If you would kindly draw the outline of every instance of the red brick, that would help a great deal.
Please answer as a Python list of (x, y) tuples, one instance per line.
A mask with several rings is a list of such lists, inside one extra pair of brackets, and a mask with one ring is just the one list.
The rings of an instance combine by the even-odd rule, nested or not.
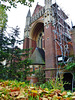
[(73, 33), (72, 34), (72, 41), (74, 54), (75, 56), (75, 32)]
[[(50, 23), (47, 29), (46, 25), (44, 29), (45, 33), (45, 62), (46, 68), (55, 68), (55, 47), (54, 38), (52, 30), (52, 25)], [(50, 77), (51, 75), (50, 76), (50, 71), (46, 71), (46, 77)]]

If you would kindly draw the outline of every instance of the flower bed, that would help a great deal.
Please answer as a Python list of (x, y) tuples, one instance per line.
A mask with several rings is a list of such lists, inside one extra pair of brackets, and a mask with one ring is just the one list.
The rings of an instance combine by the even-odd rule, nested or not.
[(61, 92), (61, 90), (55, 89), (48, 90), (47, 88), (43, 89), (42, 90), (39, 86), (39, 88), (34, 86), (35, 87), (26, 84), (25, 82), (19, 82), (15, 80), (16, 81), (10, 81), (6, 80), (8, 81), (2, 81), (1, 79), (0, 84), (0, 100), (75, 100), (75, 93), (73, 93), (65, 91)]

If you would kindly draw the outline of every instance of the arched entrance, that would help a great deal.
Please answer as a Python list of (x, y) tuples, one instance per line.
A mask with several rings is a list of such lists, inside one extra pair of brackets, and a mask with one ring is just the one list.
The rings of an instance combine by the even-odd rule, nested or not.
[[(37, 47), (40, 48), (44, 48), (44, 43), (45, 45), (44, 40), (44, 23), (41, 21), (36, 21), (31, 27), (30, 33), (30, 37), (32, 40), (31, 48), (32, 46), (34, 48), (35, 45), (35, 48)], [(34, 45), (33, 45), (33, 44), (34, 44)]]
[(65, 84), (64, 87), (65, 90), (72, 90), (72, 83), (73, 75), (70, 73), (64, 73), (63, 77), (63, 81), (64, 83), (67, 82), (70, 84)]

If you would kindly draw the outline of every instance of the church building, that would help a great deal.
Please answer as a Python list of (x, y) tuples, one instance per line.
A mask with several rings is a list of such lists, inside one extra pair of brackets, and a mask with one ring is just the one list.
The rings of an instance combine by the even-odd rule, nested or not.
[[(32, 60), (32, 65), (30, 65), (30, 69), (31, 67), (34, 71), (35, 70), (41, 67), (43, 67), (44, 68), (46, 81), (51, 77), (55, 77), (59, 75), (60, 76), (65, 76), (64, 81), (66, 77), (69, 77), (70, 81), (71, 79), (71, 84), (72, 82), (73, 77), (72, 73), (65, 71), (60, 64), (61, 62), (61, 64), (65, 63), (69, 60), (69, 56), (74, 54), (73, 53), (72, 38), (70, 32), (71, 28), (70, 27), (67, 23), (66, 21), (68, 18), (68, 17), (64, 12), (58, 5), (55, 1), (55, 3), (52, 2), (52, 0), (45, 0), (45, 5), (44, 7), (38, 4), (36, 6), (32, 15), (31, 17), (31, 15), (30, 8), (26, 17), (26, 24), (24, 32), (24, 40), (23, 47), (24, 49), (33, 48), (31, 54), (30, 53), (30, 57)], [(72, 86), (71, 87), (72, 89)]]

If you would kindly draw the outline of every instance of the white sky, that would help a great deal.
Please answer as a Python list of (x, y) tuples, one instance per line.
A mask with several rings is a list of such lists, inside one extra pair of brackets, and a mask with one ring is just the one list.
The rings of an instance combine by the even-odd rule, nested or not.
[[(25, 22), (26, 18), (29, 8), (29, 7), (21, 5), (22, 4), (18, 4), (17, 8), (12, 8), (10, 9), (12, 10), (7, 12), (8, 16), (8, 24), (7, 22), (8, 26), (13, 27), (19, 26), (20, 28), (21, 35), (20, 33), (20, 35), (22, 39), (24, 34)], [(75, 0), (56, 0), (57, 4), (61, 7), (59, 8), (62, 8), (64, 12), (68, 15), (70, 20), (72, 20), (74, 26), (75, 24)], [(38, 1), (40, 6), (41, 5), (44, 6), (44, 0), (33, 0), (36, 2), (33, 3), (31, 9), (30, 7), (31, 13), (32, 14), (37, 4)]]

